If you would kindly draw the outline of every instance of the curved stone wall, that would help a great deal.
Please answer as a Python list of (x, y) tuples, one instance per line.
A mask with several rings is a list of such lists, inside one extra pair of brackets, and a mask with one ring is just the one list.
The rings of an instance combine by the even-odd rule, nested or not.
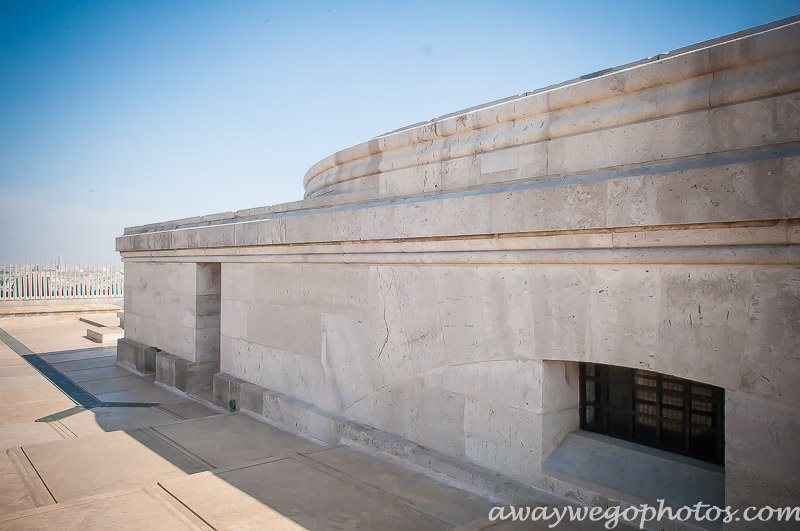
[[(796, 27), (781, 33), (767, 32), (697, 50), (676, 52), (648, 63), (531, 94), (380, 137), (336, 153), (313, 166), (304, 177), (306, 196), (337, 195), (336, 201), (399, 197), (484, 186), (503, 182), (532, 179), (545, 180), (576, 173), (772, 144), (782, 136), (780, 129), (797, 129), (796, 120), (788, 119), (797, 105), (796, 98), (770, 100), (768, 104), (782, 120), (778, 123), (769, 123), (760, 105), (743, 107), (735, 113), (725, 107), (796, 90), (800, 76), (800, 65), (796, 53), (800, 43), (800, 30)], [(762, 116), (760, 123), (747, 120), (747, 114)], [(746, 123), (748, 130), (739, 132)]]

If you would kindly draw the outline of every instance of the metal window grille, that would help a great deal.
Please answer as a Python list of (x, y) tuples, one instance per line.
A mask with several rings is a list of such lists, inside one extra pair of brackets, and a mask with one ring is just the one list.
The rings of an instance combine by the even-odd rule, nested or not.
[(720, 464), (724, 464), (724, 389), (717, 387), (648, 371), (601, 364), (580, 363), (580, 424), (583, 429)]

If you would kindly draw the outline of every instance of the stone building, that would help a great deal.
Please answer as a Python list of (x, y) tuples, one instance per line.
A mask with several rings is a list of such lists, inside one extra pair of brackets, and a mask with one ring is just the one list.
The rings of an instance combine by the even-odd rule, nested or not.
[(792, 18), (416, 125), (350, 147), (315, 164), (304, 177), (306, 197), (298, 202), (129, 228), (116, 242), (125, 262), (125, 338), (119, 343), (118, 359), (192, 394), (213, 386), (213, 401), (227, 407), (252, 411), (275, 423), (325, 441), (353, 441), (513, 500), (534, 486), (591, 504), (666, 499), (672, 504), (795, 505), (800, 495), (800, 224), (800, 21)]

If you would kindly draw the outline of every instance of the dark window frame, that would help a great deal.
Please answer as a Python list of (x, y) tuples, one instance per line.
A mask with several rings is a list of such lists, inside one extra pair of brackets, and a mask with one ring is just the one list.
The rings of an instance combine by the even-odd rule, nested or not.
[[(580, 425), (581, 429), (613, 437), (718, 464), (724, 464), (724, 416), (725, 394), (723, 388), (645, 370), (593, 363), (580, 363)], [(677, 445), (677, 439), (665, 440), (664, 424), (670, 434), (680, 433), (676, 428), (680, 425), (682, 442)], [(626, 406), (613, 405), (610, 401), (611, 390), (615, 399), (623, 398), (628, 402)], [(587, 396), (587, 382), (591, 382), (594, 400)], [(627, 427), (618, 421), (627, 415)], [(642, 381), (655, 382), (655, 385), (641, 385)], [(654, 393), (655, 400), (643, 398)], [(645, 434), (650, 428), (654, 428), (654, 433)], [(614, 418), (610, 423), (609, 414), (613, 414)], [(646, 412), (654, 409), (653, 413)]]

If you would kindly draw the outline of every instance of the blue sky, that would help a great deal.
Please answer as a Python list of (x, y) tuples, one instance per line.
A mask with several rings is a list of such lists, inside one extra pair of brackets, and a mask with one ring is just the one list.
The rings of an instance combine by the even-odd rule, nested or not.
[(114, 240), (126, 226), (299, 200), (306, 169), (327, 155), (391, 130), (465, 108), (531, 90), (799, 13), (797, 1), (545, 2), (397, 2), (113, 1), (49, 2), (0, 0), (0, 259), (115, 259)]

